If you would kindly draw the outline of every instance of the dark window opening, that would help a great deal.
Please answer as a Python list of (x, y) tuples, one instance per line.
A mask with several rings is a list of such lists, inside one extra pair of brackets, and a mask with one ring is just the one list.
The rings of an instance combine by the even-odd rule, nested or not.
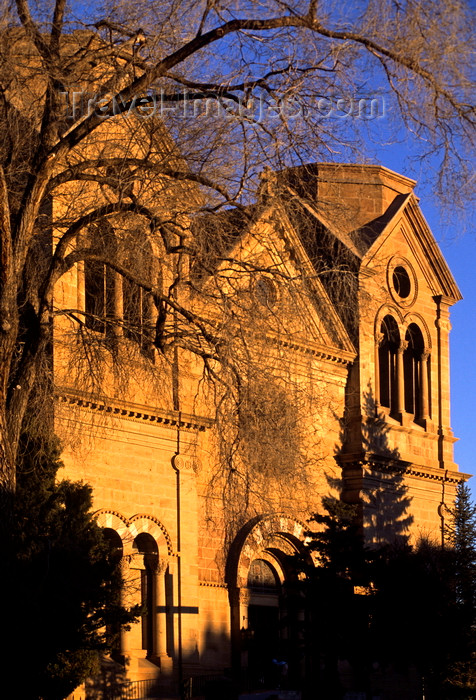
[(422, 361), (422, 356), (424, 349), (424, 343), (422, 333), (416, 324), (410, 324), (405, 336), (406, 346), (403, 356), (404, 374), (405, 402), (405, 411), (414, 415), (415, 419), (420, 418), (420, 414), (422, 402), (422, 379), (421, 372), (427, 370)]
[(393, 272), (392, 281), (395, 291), (400, 298), (405, 299), (410, 295), (411, 289), (411, 283), (409, 275), (406, 269), (401, 266), (396, 266)]
[[(92, 254), (91, 258), (85, 260), (84, 267), (85, 295), (85, 325), (92, 330), (104, 334), (121, 335), (136, 342), (147, 357), (153, 358), (151, 338), (152, 322), (154, 311), (151, 295), (138, 282), (149, 285), (152, 278), (152, 251), (149, 242), (143, 239), (143, 232), (134, 231), (128, 232), (121, 238), (119, 231), (115, 233), (110, 224), (105, 221), (89, 227), (86, 244)], [(137, 282), (122, 276), (108, 265), (106, 261), (117, 262), (128, 271)], [(92, 259), (92, 256), (101, 257), (101, 261)]]
[(156, 613), (155, 606), (155, 573), (158, 561), (158, 551), (156, 543), (152, 536), (147, 533), (141, 533), (134, 539), (133, 548), (138, 553), (143, 555), (143, 568), (141, 568), (141, 631), (142, 649), (146, 650), (148, 657), (154, 654), (154, 617)]
[(380, 405), (392, 409), (395, 407), (397, 398), (396, 394), (397, 390), (397, 352), (399, 345), (399, 333), (397, 324), (394, 318), (390, 316), (386, 316), (382, 321), (380, 328), (381, 338), (378, 351), (379, 373), (379, 381), (380, 393), (379, 397)]
[(115, 277), (114, 273), (108, 266), (96, 261), (85, 261), (84, 271), (85, 277), (85, 310), (86, 314), (85, 323), (88, 328), (97, 332), (104, 333), (107, 331), (115, 317), (114, 309), (115, 287)]
[[(109, 331), (114, 320), (117, 316), (115, 306), (116, 274), (108, 265), (101, 261), (86, 258), (84, 265), (85, 291), (85, 326), (97, 332), (104, 333)], [(90, 226), (87, 235), (87, 245), (93, 254), (106, 260), (115, 260), (117, 248), (113, 230), (107, 220), (98, 224)]]
[(147, 332), (150, 321), (150, 296), (145, 292), (143, 288), (126, 279), (123, 279), (123, 306), (124, 336), (135, 341), (142, 346), (146, 345)]
[[(117, 532), (111, 528), (104, 528), (103, 532), (108, 550), (108, 558), (115, 566), (119, 565), (123, 555), (123, 544), (121, 538)], [(120, 624), (114, 619), (110, 619), (106, 625), (106, 642), (114, 658), (119, 658), (120, 652)], [(120, 606), (120, 593), (118, 592), (115, 600), (111, 601), (114, 605)]]
[[(151, 294), (139, 284), (124, 277), (122, 290), (123, 294), (123, 329), (124, 336), (136, 342), (145, 353), (149, 354), (152, 348), (151, 339), (153, 309)], [(125, 239), (126, 254), (122, 263), (135, 279), (149, 285), (152, 278), (152, 251), (149, 242), (144, 240), (140, 232), (132, 231)]]

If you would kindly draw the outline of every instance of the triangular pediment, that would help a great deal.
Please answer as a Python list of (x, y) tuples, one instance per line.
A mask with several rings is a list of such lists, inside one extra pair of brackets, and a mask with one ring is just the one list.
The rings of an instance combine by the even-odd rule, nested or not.
[(341, 355), (344, 361), (351, 361), (355, 355), (355, 349), (345, 328), (300, 239), (291, 217), (278, 201), (268, 205), (254, 208), (247, 223), (233, 211), (228, 216), (233, 221), (241, 220), (241, 231), (235, 231), (235, 235), (227, 238), (228, 248), (224, 259), (215, 267), (214, 274), (220, 274), (236, 261), (250, 270), (250, 277), (256, 280), (261, 274), (269, 276), (279, 287), (279, 302), (273, 310), (279, 320), (282, 340), (289, 344), (308, 346), (309, 350), (332, 355)]
[(422, 213), (415, 195), (411, 193), (389, 207), (389, 215), (385, 214), (381, 218), (384, 222), (378, 233), (378, 225), (373, 228), (377, 234), (374, 241), (362, 259), (361, 268), (371, 268), (387, 241), (398, 232), (402, 234), (411, 250), (425, 280), (434, 296), (441, 295), (454, 303), (462, 298), (461, 293), (438, 245)]

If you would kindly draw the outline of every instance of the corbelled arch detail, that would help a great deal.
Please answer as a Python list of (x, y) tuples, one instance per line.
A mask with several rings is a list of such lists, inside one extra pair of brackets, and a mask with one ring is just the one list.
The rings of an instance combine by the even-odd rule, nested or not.
[(396, 305), (386, 303), (379, 308), (375, 317), (374, 326), (374, 335), (377, 339), (380, 332), (380, 326), (383, 320), (386, 316), (390, 316), (394, 318), (399, 329), (401, 335), (405, 324), (404, 316)]
[(127, 541), (129, 536), (129, 520), (119, 512), (117, 511), (106, 509), (100, 509), (94, 514), (99, 527), (104, 528), (109, 528), (117, 532), (124, 544)]
[(160, 551), (166, 551), (169, 556), (173, 554), (172, 540), (165, 526), (156, 517), (145, 514), (137, 514), (128, 519), (117, 511), (106, 509), (100, 509), (95, 514), (97, 524), (102, 528), (111, 528), (117, 532), (125, 545), (131, 544), (138, 535), (142, 533), (148, 533), (154, 538)]
[(250, 566), (253, 560), (257, 558), (263, 558), (263, 554), (267, 552), (268, 556), (278, 561), (278, 552), (285, 554), (295, 554), (302, 551), (307, 528), (305, 524), (286, 514), (273, 514), (263, 516), (253, 520), (244, 527), (232, 546), (229, 555), (228, 569), (227, 576), (229, 585), (240, 588), (246, 588)]
[(158, 519), (153, 516), (138, 513), (130, 518), (129, 530), (134, 540), (140, 533), (147, 533), (151, 535), (156, 542), (160, 552), (166, 550), (168, 555), (172, 555), (173, 553), (172, 541), (165, 527)]
[(404, 325), (406, 330), (412, 323), (419, 327), (422, 333), (424, 339), (425, 345), (425, 350), (430, 351), (432, 347), (432, 342), (430, 332), (427, 324), (424, 318), (420, 314), (411, 312), (406, 314), (404, 318)]

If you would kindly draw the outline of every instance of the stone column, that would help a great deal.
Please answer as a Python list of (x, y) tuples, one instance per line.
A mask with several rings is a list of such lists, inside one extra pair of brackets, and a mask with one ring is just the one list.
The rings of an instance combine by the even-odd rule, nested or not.
[[(121, 559), (121, 577), (122, 583), (121, 587), (120, 600), (122, 606), (127, 607), (129, 603), (127, 599), (127, 590), (130, 574), (130, 557), (126, 555)], [(124, 629), (124, 625), (120, 627), (120, 653), (126, 664), (130, 654), (129, 635), (129, 631)]]
[(249, 628), (248, 625), (248, 610), (250, 599), (250, 592), (248, 588), (241, 588), (239, 591), (239, 608), (240, 632), (241, 654), (241, 669), (248, 668), (248, 644), (243, 642)]
[(381, 404), (380, 387), (380, 362), (379, 351), (380, 345), (384, 337), (382, 333), (377, 333), (375, 337), (374, 353), (375, 371), (375, 406), (377, 411)]
[(154, 587), (155, 599), (154, 634), (154, 654), (157, 658), (162, 659), (167, 656), (167, 626), (166, 605), (165, 582), (165, 574), (169, 563), (167, 558), (160, 557), (158, 563), (155, 573), (155, 589)]
[(429, 352), (425, 349), (419, 361), (420, 383), (420, 396), (419, 417), (423, 420), (429, 419), (429, 398), (428, 375), (428, 364)]
[(395, 410), (398, 415), (402, 416), (405, 410), (405, 397), (404, 374), (404, 367), (403, 356), (408, 344), (407, 341), (402, 341), (397, 349), (396, 362), (396, 401)]
[(250, 592), (248, 588), (241, 588), (239, 594), (240, 618), (240, 629), (248, 629), (248, 610), (250, 599)]

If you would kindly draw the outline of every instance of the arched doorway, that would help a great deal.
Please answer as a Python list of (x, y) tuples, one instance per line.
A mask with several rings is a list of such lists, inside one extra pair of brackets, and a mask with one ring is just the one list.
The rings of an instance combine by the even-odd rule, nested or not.
[(259, 558), (252, 561), (248, 576), (248, 589), (249, 593), (247, 634), (248, 640), (248, 670), (251, 687), (274, 687), (280, 681), (277, 677), (284, 664), (288, 664), (287, 651), (285, 647), (287, 641), (286, 616), (284, 609), (284, 599), (281, 582), (277, 571), (268, 561)]
[[(290, 683), (298, 687), (303, 661), (300, 657), (299, 631), (303, 612), (299, 607), (294, 584), (296, 580), (295, 559), (297, 554), (302, 553), (305, 525), (285, 515), (274, 515), (257, 518), (242, 529), (231, 548), (227, 568), (231, 609), (232, 661), (235, 674), (241, 678), (242, 685), (252, 689), (286, 684), (280, 676), (287, 670)], [(273, 659), (283, 665), (273, 664)]]

